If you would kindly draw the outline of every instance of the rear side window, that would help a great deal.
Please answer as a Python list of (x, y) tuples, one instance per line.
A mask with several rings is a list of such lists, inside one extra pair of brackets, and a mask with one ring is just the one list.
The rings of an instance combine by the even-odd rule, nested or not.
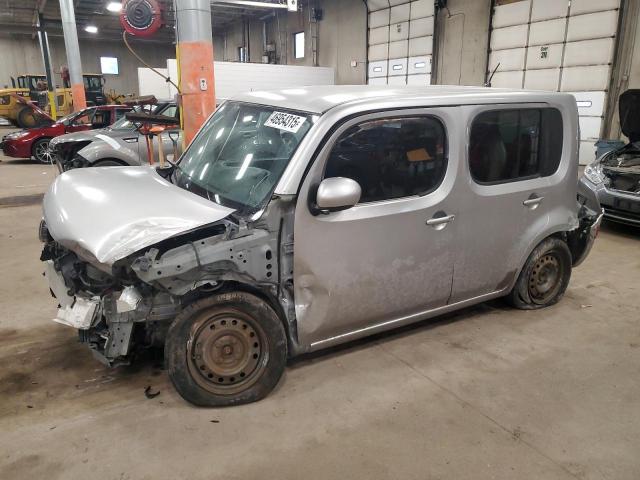
[(514, 109), (486, 111), (478, 115), (472, 123), (469, 152), (469, 164), (472, 177), (476, 182), (488, 184), (511, 182), (530, 178), (550, 176), (557, 170), (562, 156), (563, 126), (562, 117), (558, 109), (548, 108), (540, 109)]
[(446, 135), (442, 123), (434, 117), (425, 116), (374, 120), (364, 122), (353, 126), (344, 132), (336, 142), (330, 154), (325, 171), (325, 178), (334, 177), (348, 177), (358, 182), (362, 190), (361, 203), (371, 202), (426, 194), (436, 189), (442, 181), (446, 170)]

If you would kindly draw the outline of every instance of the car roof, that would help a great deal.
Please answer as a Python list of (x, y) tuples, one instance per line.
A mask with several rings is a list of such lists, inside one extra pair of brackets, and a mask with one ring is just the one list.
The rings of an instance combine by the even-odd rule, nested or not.
[(536, 101), (553, 96), (566, 96), (567, 94), (553, 92), (477, 87), (455, 86), (400, 86), (348, 85), (333, 85), (329, 86), (313, 86), (299, 87), (276, 90), (244, 92), (231, 98), (231, 100), (267, 105), (282, 108), (321, 114), (337, 106), (362, 103), (371, 100), (384, 100), (413, 101), (420, 106), (451, 105)]

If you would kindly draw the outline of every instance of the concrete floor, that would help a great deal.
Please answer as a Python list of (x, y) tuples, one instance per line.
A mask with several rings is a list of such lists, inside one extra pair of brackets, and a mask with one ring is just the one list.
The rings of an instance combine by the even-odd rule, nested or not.
[[(101, 367), (77, 340), (74, 330), (50, 322), (56, 308), (42, 277), (36, 228), (40, 217), (39, 197), (55, 173), (49, 167), (0, 157), (0, 302), (0, 472), (1, 479), (241, 479), (268, 478), (291, 479), (341, 478), (366, 479), (639, 479), (640, 468), (640, 231), (606, 224), (588, 261), (575, 271), (568, 292), (559, 305), (539, 312), (514, 311), (496, 302), (290, 363), (281, 384), (268, 398), (256, 404), (220, 410), (191, 407), (175, 393), (156, 361), (150, 357), (134, 367), (112, 370)], [(161, 392), (154, 400), (144, 397), (146, 385)]]

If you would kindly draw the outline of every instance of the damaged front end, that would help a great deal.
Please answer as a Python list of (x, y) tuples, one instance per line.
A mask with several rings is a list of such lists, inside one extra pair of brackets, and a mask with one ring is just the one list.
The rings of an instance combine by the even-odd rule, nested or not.
[[(55, 321), (78, 329), (80, 338), (100, 361), (109, 366), (128, 364), (137, 351), (151, 347), (162, 347), (171, 321), (191, 302), (217, 292), (228, 290), (245, 290), (264, 297), (287, 321), (289, 332), (295, 332), (295, 311), (293, 299), (293, 269), (292, 242), (294, 201), (282, 198), (272, 201), (258, 222), (250, 224), (227, 219), (167, 238), (116, 261), (110, 266), (85, 260), (89, 256), (80, 250), (85, 258), (54, 240), (43, 222), (40, 228), (40, 237), (45, 243), (41, 257), (52, 294), (60, 303)], [(290, 347), (296, 352), (296, 344)]]
[(73, 252), (50, 239), (43, 248), (41, 259), (45, 264), (45, 272), (52, 294), (60, 304), (55, 321), (78, 329), (80, 340), (88, 344), (93, 354), (103, 363), (110, 366), (115, 366), (129, 363), (133, 351), (143, 347), (161, 346), (168, 323), (180, 309), (179, 299), (140, 281), (129, 269), (120, 268), (109, 274), (84, 261)]

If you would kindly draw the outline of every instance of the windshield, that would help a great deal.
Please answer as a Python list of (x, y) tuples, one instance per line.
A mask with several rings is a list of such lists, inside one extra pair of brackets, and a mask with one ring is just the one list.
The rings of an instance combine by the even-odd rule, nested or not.
[(79, 112), (72, 112), (72, 113), (68, 115), (58, 119), (56, 123), (60, 123), (69, 124), (71, 123), (73, 119), (89, 112), (90, 112), (91, 109), (86, 109)]
[(102, 87), (102, 82), (101, 77), (93, 76), (83, 76), (84, 84), (85, 89), (90, 90), (100, 90)]
[(312, 115), (302, 112), (293, 112), (266, 106), (233, 102), (227, 102), (219, 108), (193, 141), (181, 159), (175, 174), (175, 181), (178, 186), (221, 204), (236, 209), (245, 214), (259, 210), (270, 196), (298, 146), (312, 125)]

